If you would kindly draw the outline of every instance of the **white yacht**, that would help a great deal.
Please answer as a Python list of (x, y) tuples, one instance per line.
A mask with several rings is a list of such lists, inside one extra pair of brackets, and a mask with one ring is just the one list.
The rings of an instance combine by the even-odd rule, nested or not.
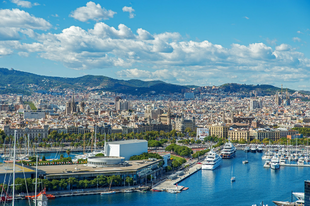
[(260, 144), (257, 148), (257, 152), (260, 153), (264, 152), (263, 151), (263, 149), (261, 145)]
[(298, 160), (297, 164), (300, 165), (304, 165), (304, 157), (300, 157)]
[(271, 161), (266, 161), (263, 167), (266, 168), (270, 168), (271, 163), (269, 162)]
[(270, 164), (271, 169), (272, 169), (276, 170), (280, 168), (279, 159), (276, 155), (272, 157), (271, 162), (271, 166)]
[(213, 151), (213, 148), (208, 154), (206, 158), (202, 163), (202, 169), (210, 170), (214, 170), (216, 168), (221, 165), (222, 160), (221, 156), (217, 154), (217, 153)]
[(268, 151), (262, 156), (263, 161), (264, 160), (271, 160), (272, 156), (273, 156), (272, 152)]
[(250, 147), (248, 146), (247, 145), (244, 149), (245, 152), (249, 152), (250, 151)]
[(285, 165), (286, 164), (286, 160), (284, 156), (281, 156), (280, 159), (280, 163), (278, 164), (282, 165)]
[(299, 200), (303, 200), (304, 201), (305, 194), (303, 193), (305, 192), (293, 192), (292, 194)]
[(236, 149), (233, 144), (229, 141), (229, 142), (224, 144), (223, 150), (221, 152), (221, 157), (224, 159), (229, 159), (234, 157), (235, 155)]
[(256, 146), (252, 145), (254, 146), (251, 146), (250, 150), (252, 153), (256, 153)]

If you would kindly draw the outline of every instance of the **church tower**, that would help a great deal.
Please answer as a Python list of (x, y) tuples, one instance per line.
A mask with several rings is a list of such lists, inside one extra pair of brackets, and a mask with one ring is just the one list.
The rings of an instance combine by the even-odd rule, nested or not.
[(167, 125), (171, 125), (171, 112), (170, 107), (169, 107), (167, 115)]

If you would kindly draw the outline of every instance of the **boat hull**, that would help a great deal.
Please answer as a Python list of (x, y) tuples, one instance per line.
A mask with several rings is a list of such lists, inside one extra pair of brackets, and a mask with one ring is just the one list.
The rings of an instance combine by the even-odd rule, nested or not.
[(270, 167), (271, 169), (276, 170), (280, 169), (280, 165), (278, 164), (271, 164)]
[(213, 170), (220, 166), (222, 161), (223, 160), (221, 160), (217, 161), (215, 164), (209, 165), (211, 164), (205, 165), (207, 164), (202, 164), (202, 169), (205, 170)]
[(224, 160), (225, 159), (230, 159), (235, 157), (235, 152), (230, 154), (222, 153), (221, 156)]

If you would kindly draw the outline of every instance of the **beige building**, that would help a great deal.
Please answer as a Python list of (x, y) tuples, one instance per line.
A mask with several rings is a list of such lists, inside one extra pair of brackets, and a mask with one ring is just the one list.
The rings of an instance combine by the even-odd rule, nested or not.
[(242, 140), (242, 139), (246, 141), (250, 141), (250, 132), (247, 130), (229, 130), (228, 132), (228, 136), (230, 139), (231, 140), (238, 140), (238, 141)]
[(220, 138), (224, 138), (227, 139), (228, 135), (229, 127), (223, 124), (224, 125), (216, 125), (208, 126), (209, 130), (210, 137), (211, 136), (216, 136)]
[(23, 128), (11, 128), (9, 127), (11, 126), (7, 125), (3, 127), (4, 133), (8, 136), (14, 136), (14, 132), (16, 129), (16, 138), (18, 139), (21, 137), (25, 137), (29, 135), (29, 138), (32, 139), (36, 138), (36, 137), (40, 140), (43, 138), (47, 138), (48, 136), (49, 126), (47, 125), (42, 126), (44, 127), (39, 127), (27, 128), (29, 127)]
[(266, 138), (267, 138), (273, 141), (276, 141), (280, 139), (280, 131), (278, 130), (254, 130), (250, 131), (250, 136), (253, 136), (254, 139), (257, 139), (261, 141)]

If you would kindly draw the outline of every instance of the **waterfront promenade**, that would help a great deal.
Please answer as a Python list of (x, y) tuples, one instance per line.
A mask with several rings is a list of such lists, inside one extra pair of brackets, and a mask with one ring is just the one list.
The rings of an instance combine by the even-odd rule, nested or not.
[(152, 189), (164, 191), (171, 190), (181, 191), (184, 187), (185, 186), (179, 186), (181, 185), (176, 186), (176, 184), (182, 181), (193, 174), (200, 170), (202, 165), (196, 163), (185, 172), (184, 173), (184, 174), (175, 179), (171, 180), (169, 179), (165, 179), (164, 181), (157, 183), (159, 184), (154, 185)]

